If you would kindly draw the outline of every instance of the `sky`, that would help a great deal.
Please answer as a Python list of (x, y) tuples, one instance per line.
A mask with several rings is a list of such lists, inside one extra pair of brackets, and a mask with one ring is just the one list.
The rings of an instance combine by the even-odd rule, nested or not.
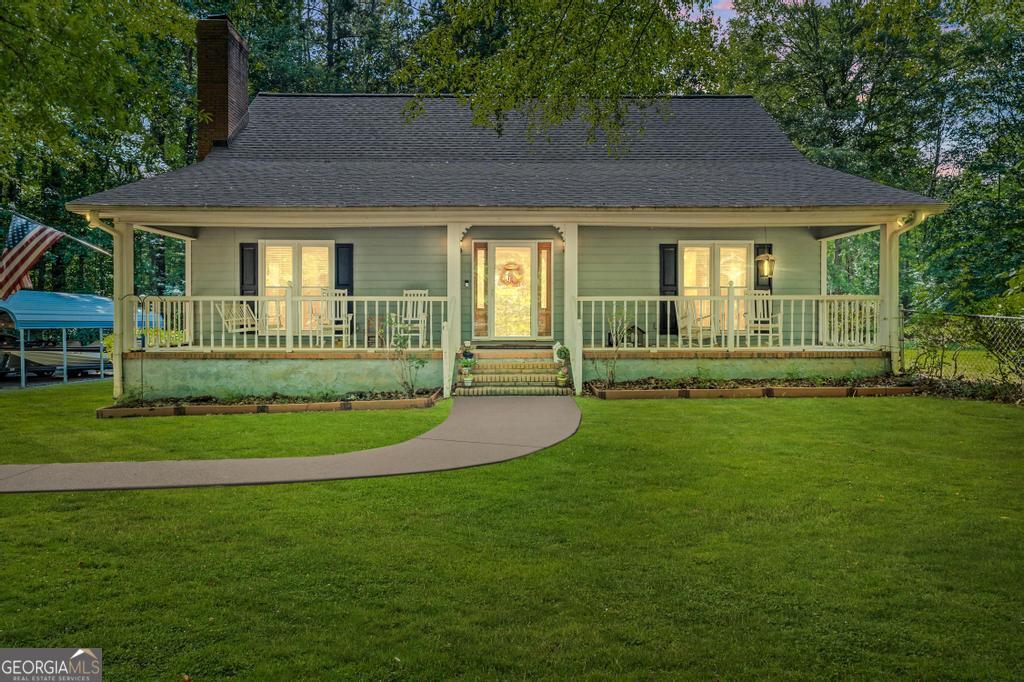
[(722, 23), (724, 23), (736, 15), (733, 9), (733, 4), (732, 0), (714, 0), (712, 7), (714, 13)]

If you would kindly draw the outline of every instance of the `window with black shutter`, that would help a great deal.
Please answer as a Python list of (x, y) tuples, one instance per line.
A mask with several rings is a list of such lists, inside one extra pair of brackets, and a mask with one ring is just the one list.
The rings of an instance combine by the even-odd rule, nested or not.
[[(659, 249), (660, 254), (659, 273), (659, 296), (678, 296), (678, 261), (676, 244), (660, 244)], [(659, 305), (660, 334), (678, 334), (678, 329), (675, 306), (663, 301)]]

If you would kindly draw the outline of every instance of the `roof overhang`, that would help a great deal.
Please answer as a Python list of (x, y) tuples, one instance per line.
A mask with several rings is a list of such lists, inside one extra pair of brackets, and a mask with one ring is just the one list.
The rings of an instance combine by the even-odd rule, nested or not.
[(873, 229), (884, 223), (905, 223), (910, 219), (920, 222), (918, 217), (943, 213), (947, 204), (869, 206), (670, 208), (480, 207), (390, 207), (370, 208), (242, 207), (101, 206), (69, 202), (68, 211), (90, 216), (93, 221), (103, 219), (132, 224), (140, 228), (174, 233), (167, 236), (194, 238), (193, 228), (214, 227), (318, 228), (427, 226), (457, 223), (494, 226), (511, 225), (519, 226), (573, 223), (582, 225), (636, 227), (804, 227), (825, 230), (818, 239), (833, 238), (858, 230)]

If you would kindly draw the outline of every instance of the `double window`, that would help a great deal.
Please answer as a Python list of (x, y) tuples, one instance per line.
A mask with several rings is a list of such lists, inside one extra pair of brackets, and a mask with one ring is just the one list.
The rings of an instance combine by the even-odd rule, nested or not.
[[(260, 274), (260, 294), (266, 296), (287, 296), (290, 290), (292, 296), (319, 297), (325, 288), (330, 288), (334, 279), (334, 241), (304, 241), (262, 240), (260, 244), (260, 262), (262, 266)], [(301, 329), (310, 329), (321, 304), (317, 301), (307, 301), (296, 308), (301, 311)], [(285, 327), (284, 315), (288, 307), (270, 303), (267, 312), (268, 328), (279, 329)]]
[[(753, 282), (753, 242), (722, 241), (718, 242), (694, 242), (680, 241), (678, 245), (682, 278), (682, 295), (694, 297), (727, 296), (731, 285), (736, 295), (745, 295)], [(709, 299), (696, 301), (694, 311), (701, 326), (714, 327), (716, 314), (723, 316), (718, 325), (725, 325), (726, 305), (716, 305)], [(744, 329), (746, 324), (743, 306), (737, 301), (733, 313), (739, 329)]]
[(683, 296), (692, 296), (727, 295), (730, 284), (735, 287), (734, 291), (739, 294), (749, 287), (753, 277), (753, 242), (694, 242), (680, 241), (679, 246), (681, 265)]

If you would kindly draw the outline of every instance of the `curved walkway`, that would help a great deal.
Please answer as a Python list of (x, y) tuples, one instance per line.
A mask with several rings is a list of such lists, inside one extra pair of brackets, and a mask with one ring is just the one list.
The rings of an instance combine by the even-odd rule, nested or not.
[(441, 425), (411, 440), (384, 447), (342, 454), (302, 457), (204, 460), (175, 460), (136, 462), (108, 462), (26, 465), (0, 465), (0, 493), (74, 491), (289, 483), (383, 476), (455, 469), (499, 462), (523, 456), (562, 441), (575, 433), (582, 418), (575, 401), (568, 397), (466, 397), (455, 399), (450, 415)]

